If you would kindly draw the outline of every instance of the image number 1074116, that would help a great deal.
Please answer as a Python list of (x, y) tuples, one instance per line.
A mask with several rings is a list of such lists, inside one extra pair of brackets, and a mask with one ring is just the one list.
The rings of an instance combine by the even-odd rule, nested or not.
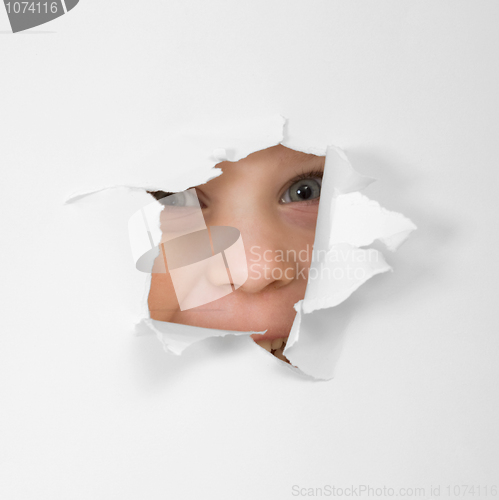
[(79, 0), (55, 0), (42, 2), (24, 1), (8, 1), (4, 0), (5, 7), (13, 33), (23, 31), (49, 22), (65, 14), (72, 9), (78, 4)]
[(34, 13), (32, 14), (39, 13), (37, 14), (43, 13), (48, 14), (49, 12), (55, 15), (58, 11), (59, 6), (57, 2), (9, 2), (5, 3), (8, 14), (15, 13), (17, 14), (29, 12)]

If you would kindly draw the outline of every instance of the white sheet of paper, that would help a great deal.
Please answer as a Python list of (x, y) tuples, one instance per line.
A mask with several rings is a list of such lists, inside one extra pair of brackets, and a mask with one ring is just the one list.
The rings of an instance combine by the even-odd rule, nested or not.
[[(0, 16), (0, 83), (1, 249), (2, 253), (0, 363), (0, 497), (11, 500), (64, 498), (74, 500), (254, 499), (277, 500), (302, 497), (327, 486), (393, 488), (395, 499), (403, 488), (424, 488), (423, 498), (464, 497), (463, 485), (492, 489), (499, 469), (498, 317), (499, 267), (495, 254), (499, 243), (497, 181), (499, 3), (492, 0), (347, 2), (320, 0), (137, 2), (81, 0), (68, 14), (28, 32), (12, 35), (4, 7)], [(134, 336), (133, 326), (147, 316), (148, 276), (135, 270), (128, 239), (128, 218), (151, 200), (142, 188), (174, 183), (179, 190), (221, 174), (212, 165), (231, 154), (229, 144), (214, 143), (203, 163), (189, 167), (175, 160), (189, 157), (195, 136), (176, 157), (168, 140), (197, 122), (224, 124), (253, 117), (286, 117), (284, 132), (249, 143), (238, 155), (273, 142), (322, 155), (330, 144), (340, 146), (356, 170), (379, 181), (336, 197), (330, 228), (347, 243), (326, 238), (323, 244), (379, 251), (394, 272), (375, 275), (336, 306), (319, 309), (304, 313), (307, 300), (300, 304), (299, 339), (288, 352), (303, 371), (334, 379), (325, 383), (299, 377), (243, 334), (197, 341), (178, 356), (165, 354), (155, 334)], [(396, 253), (386, 252), (403, 238), (404, 221), (395, 211), (410, 217), (419, 228)], [(345, 213), (355, 224), (370, 220), (360, 239), (353, 239)], [(98, 193), (65, 203), (69, 198), (101, 189)], [(333, 289), (334, 303), (344, 296)], [(394, 213), (388, 216), (375, 202)]]

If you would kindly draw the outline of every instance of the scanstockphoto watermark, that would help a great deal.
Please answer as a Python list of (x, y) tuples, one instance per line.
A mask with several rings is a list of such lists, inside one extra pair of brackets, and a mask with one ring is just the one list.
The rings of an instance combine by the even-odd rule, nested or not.
[(399, 496), (414, 497), (422, 497), (426, 496), (426, 489), (422, 487), (394, 488), (385, 486), (355, 485), (340, 487), (327, 484), (321, 487), (303, 487), (296, 485), (292, 485), (292, 496), (297, 497), (366, 497), (383, 498)]
[(327, 484), (319, 487), (314, 487), (298, 485), (291, 486), (291, 495), (294, 497), (345, 497), (350, 498), (354, 497), (375, 498), (422, 498), (426, 499), (449, 498), (472, 498), (477, 497), (488, 498), (497, 498), (498, 494), (498, 485), (458, 484), (450, 485), (408, 486), (404, 487), (374, 486), (367, 484), (363, 484), (344, 486), (339, 486)]
[(250, 248), (249, 255), (249, 279), (258, 279), (262, 278), (275, 280), (308, 279), (361, 280), (365, 279), (371, 264), (380, 262), (380, 253), (374, 249), (364, 249), (341, 246), (327, 250), (315, 251), (312, 247), (308, 246), (300, 250), (290, 249), (286, 250), (278, 249), (274, 250), (268, 249), (263, 250), (260, 246), (256, 245)]

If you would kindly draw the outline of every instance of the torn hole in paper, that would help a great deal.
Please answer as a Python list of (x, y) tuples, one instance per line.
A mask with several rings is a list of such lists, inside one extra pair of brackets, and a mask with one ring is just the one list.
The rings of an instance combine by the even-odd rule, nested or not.
[[(138, 326), (138, 331), (154, 331), (167, 351), (179, 355), (191, 344), (210, 337), (231, 335), (250, 336), (264, 348), (299, 371), (316, 379), (331, 379), (335, 356), (335, 321), (323, 323), (324, 312), (338, 306), (371, 277), (390, 270), (380, 251), (368, 247), (376, 240), (382, 241), (389, 250), (395, 250), (415, 228), (412, 222), (400, 214), (388, 211), (358, 192), (374, 181), (355, 172), (342, 150), (333, 146), (313, 147), (313, 154), (284, 137), (285, 120), (280, 115), (228, 126), (180, 133), (166, 143), (171, 150), (166, 154), (164, 145), (158, 145), (156, 157), (143, 179), (138, 178), (132, 187), (146, 189), (151, 195), (151, 203), (139, 210), (130, 220), (129, 227), (132, 252), (138, 270), (152, 275), (143, 319)], [(175, 161), (178, 167), (166, 177), (159, 158)]]
[(151, 319), (158, 321), (222, 330), (266, 332), (252, 337), (263, 347), (282, 360), (287, 361), (283, 353), (296, 313), (292, 305), (304, 298), (312, 255), (325, 157), (306, 154), (278, 145), (251, 154), (235, 163), (225, 162), (218, 164), (224, 174), (202, 185), (179, 193), (151, 192), (158, 201), (136, 214), (130, 223), (138, 234), (142, 221), (145, 229), (159, 223), (159, 229), (154, 236), (150, 230), (142, 231), (143, 247), (135, 253), (140, 256), (136, 265), (141, 271), (152, 272), (151, 285), (148, 301)]

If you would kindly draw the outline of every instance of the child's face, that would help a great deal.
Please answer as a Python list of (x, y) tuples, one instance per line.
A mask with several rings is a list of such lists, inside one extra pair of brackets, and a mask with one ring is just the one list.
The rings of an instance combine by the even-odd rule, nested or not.
[(248, 270), (248, 278), (244, 284), (228, 295), (204, 305), (181, 312), (169, 273), (153, 273), (148, 303), (152, 319), (216, 329), (245, 331), (268, 331), (264, 336), (254, 336), (259, 340), (273, 340), (288, 337), (295, 315), (294, 304), (304, 298), (315, 233), (324, 158), (291, 150), (281, 145), (251, 154), (238, 162), (223, 162), (218, 165), (223, 171), (222, 175), (196, 188), (205, 221), (207, 226), (232, 226), (240, 231), (244, 245)]

